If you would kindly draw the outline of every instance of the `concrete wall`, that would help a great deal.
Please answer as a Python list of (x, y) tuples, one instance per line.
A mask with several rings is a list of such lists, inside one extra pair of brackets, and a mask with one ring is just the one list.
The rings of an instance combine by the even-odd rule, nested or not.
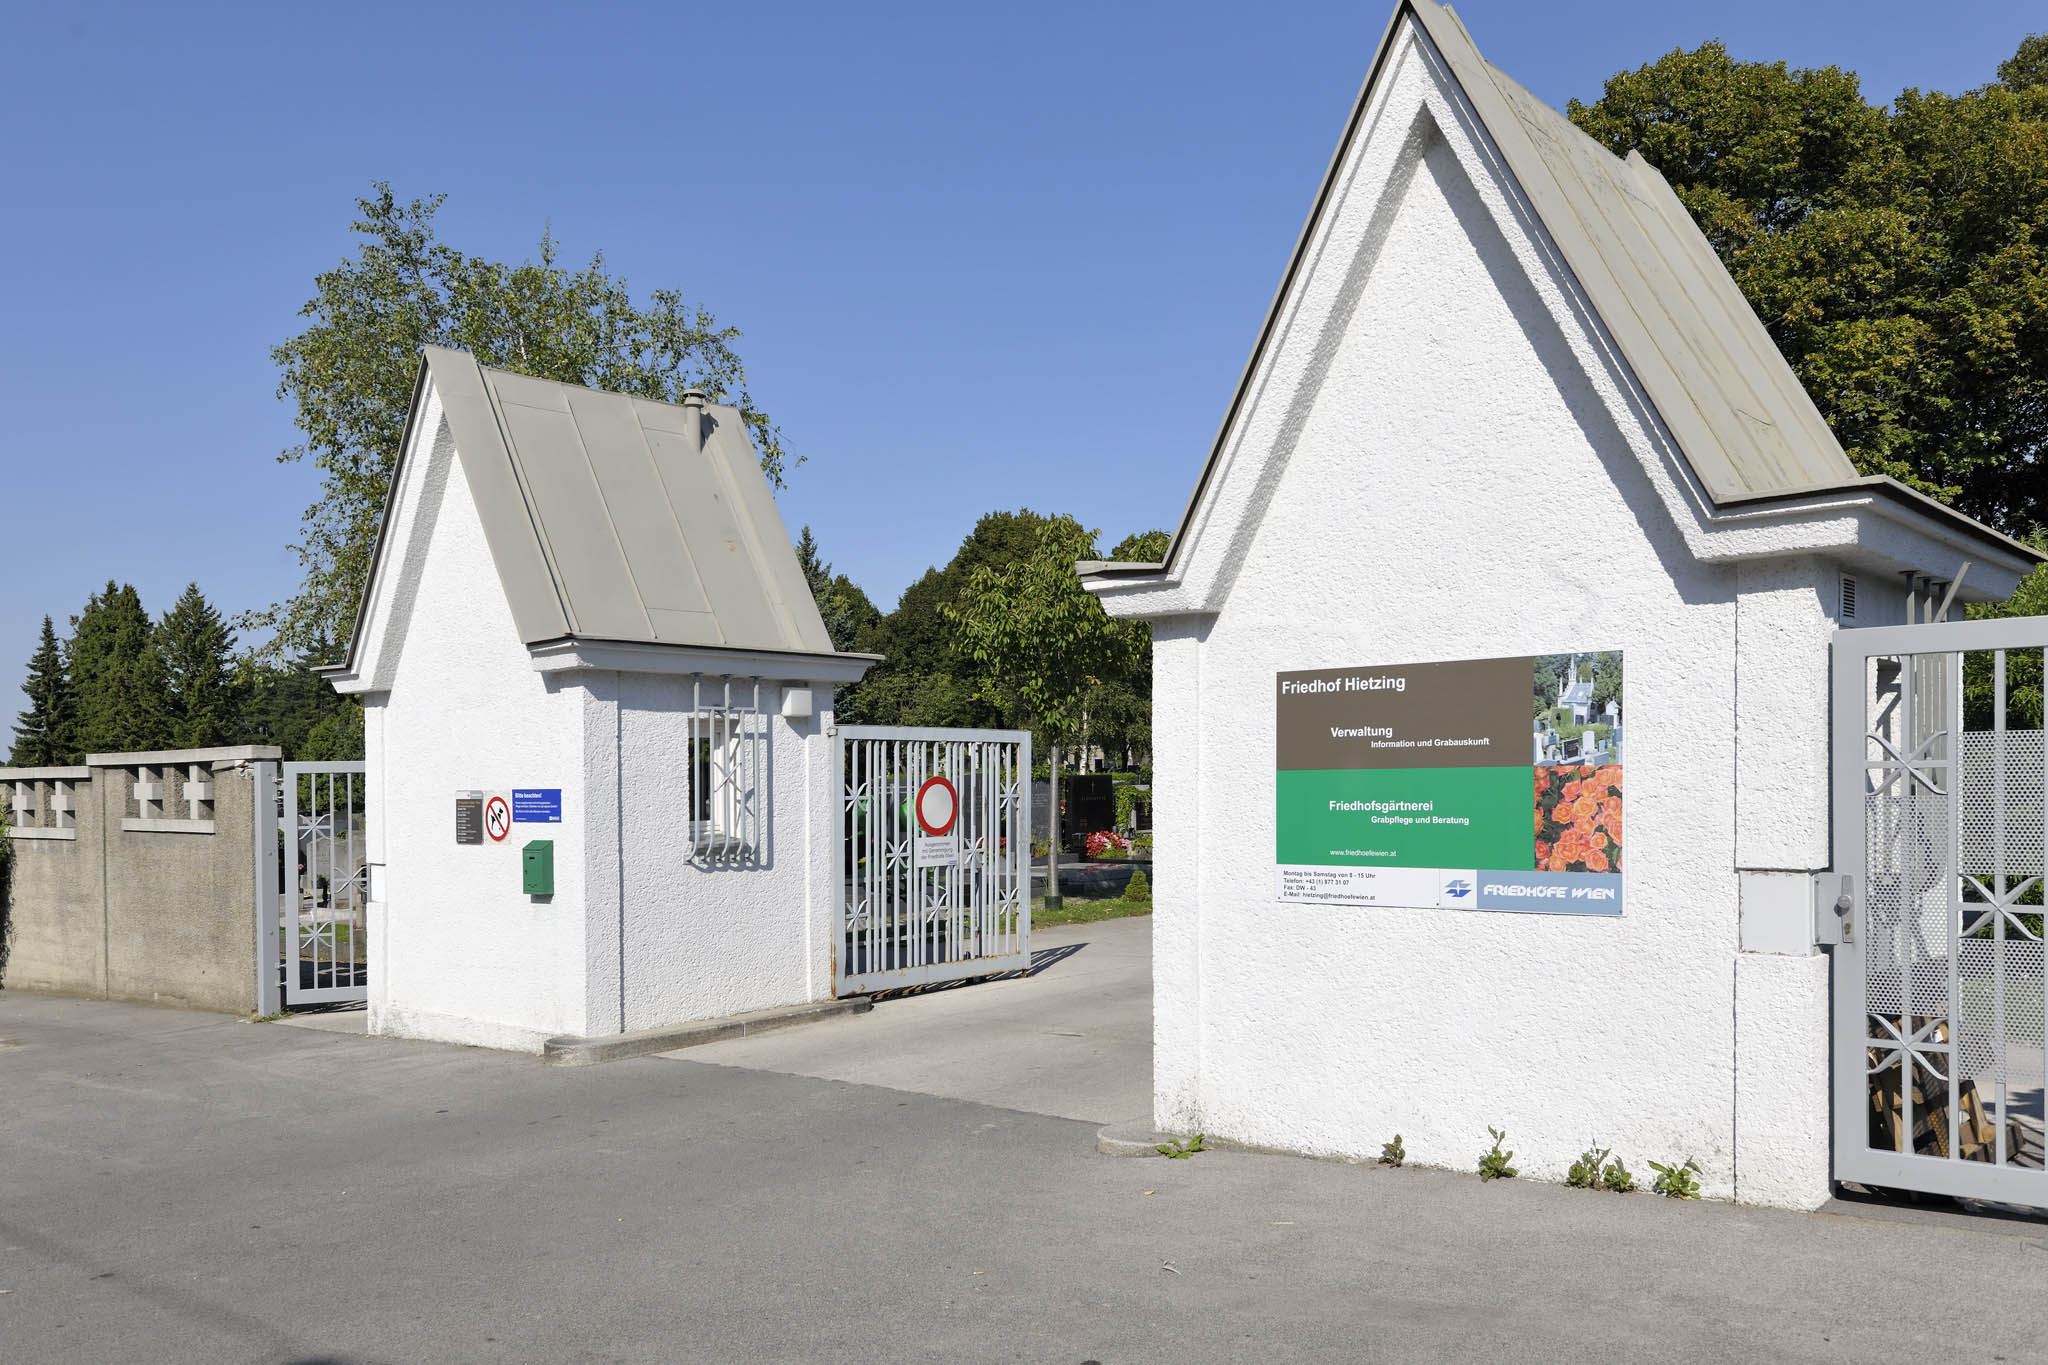
[[(210, 830), (177, 827), (190, 812), (175, 807), (157, 829), (123, 828), (142, 819), (132, 792), (138, 767), (96, 762), (76, 785), (74, 838), (15, 837), (14, 940), (4, 986), (242, 1013), (257, 1005), (257, 905), (253, 816), (257, 775), (251, 761), (200, 759), (213, 789)], [(154, 774), (180, 756), (150, 755)], [(9, 784), (15, 770), (0, 770), (0, 784)]]
[[(1165, 1126), (1301, 1152), (1369, 1158), (1398, 1130), (1415, 1161), (1471, 1170), (1493, 1125), (1505, 1127), (1525, 1175), (1555, 1179), (1590, 1141), (1616, 1148), (1631, 1164), (1697, 1157), (1710, 1194), (1805, 1206), (1827, 1197), (1826, 962), (1802, 942), (1795, 953), (1744, 952), (1740, 870), (1799, 873), (1827, 865), (1826, 645), (1840, 573), (1816, 558), (1755, 570), (1699, 563), (1644, 469), (1662, 436), (1599, 356), (1599, 339), (1429, 63), (1411, 49), (1393, 64), (1242, 415), (1232, 463), (1206, 495), (1205, 529), (1184, 569), (1188, 581), (1222, 584), (1214, 614), (1161, 620), (1155, 628), (1156, 1120)], [(1274, 896), (1274, 673), (1289, 670), (1612, 649), (1626, 656), (1628, 858), (1625, 914), (1617, 919), (1276, 903)]]
[[(429, 445), (408, 463), (393, 543), (413, 558), (388, 574), (387, 655), (396, 659), (387, 690), (365, 693), (371, 863), (371, 1030), (535, 1052), (551, 1035), (601, 1035), (831, 996), (831, 791), (830, 711), (796, 722), (779, 717), (780, 689), (764, 684), (770, 768), (767, 860), (761, 868), (707, 870), (688, 861), (684, 717), (692, 705), (689, 677), (593, 670), (547, 673), (535, 670), (505, 602), (474, 503), (435, 402), (418, 425)], [(561, 825), (518, 825), (504, 845), (457, 846), (452, 807), (457, 791), (560, 787), (564, 814)], [(555, 894), (532, 898), (521, 892), (519, 847), (533, 837), (555, 841)]]

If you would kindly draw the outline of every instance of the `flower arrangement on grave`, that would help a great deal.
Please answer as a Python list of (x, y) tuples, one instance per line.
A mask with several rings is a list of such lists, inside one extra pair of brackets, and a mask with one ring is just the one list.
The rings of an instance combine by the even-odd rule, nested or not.
[(1557, 765), (1534, 768), (1535, 869), (1540, 871), (1614, 873), (1621, 872), (1622, 838), (1622, 769), (1618, 766)]
[(1131, 851), (1131, 842), (1127, 837), (1117, 832), (1105, 830), (1092, 833), (1086, 838), (1086, 855), (1092, 859), (1116, 859), (1127, 858)]

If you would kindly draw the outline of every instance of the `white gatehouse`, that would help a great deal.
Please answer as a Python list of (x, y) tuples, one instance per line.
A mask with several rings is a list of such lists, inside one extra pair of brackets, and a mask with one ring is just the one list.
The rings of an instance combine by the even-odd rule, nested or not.
[(329, 676), (337, 689), (362, 697), (366, 720), (369, 1011), (371, 1031), (535, 1051), (551, 1036), (595, 1037), (832, 998), (834, 993), (839, 810), (831, 708), (833, 685), (858, 679), (873, 659), (833, 651), (737, 409), (690, 395), (678, 406), (487, 370), (461, 351), (428, 348), (348, 661)]
[[(1986, 896), (1958, 912), (1955, 853), (1929, 825), (1934, 794), (1895, 796), (1902, 779), (1949, 790), (1942, 718), (1851, 718), (1850, 813), (1889, 790), (1920, 832), (1838, 869), (1830, 782), (1830, 641), (2006, 596), (2041, 556), (1899, 484), (1859, 474), (1667, 183), (1638, 156), (1618, 160), (1484, 59), (1451, 11), (1417, 0), (1398, 5), (1164, 563), (1082, 565), (1083, 579), (1114, 616), (1152, 621), (1155, 645), (1155, 1124), (1271, 1148), (1369, 1158), (1398, 1131), (1413, 1161), (1469, 1169), (1501, 1126), (1526, 1174), (1557, 1179), (1589, 1144), (1614, 1148), (1633, 1166), (1697, 1159), (1709, 1194), (1811, 1208), (1841, 1179), (1929, 1167), (1911, 1160), (1831, 1165), (1831, 1124), (1864, 1151), (1870, 1104), (1902, 1052), (1953, 1079), (1950, 1054), (2032, 1075), (2041, 1067), (2039, 914), (1992, 933)], [(1884, 939), (1860, 946), (1839, 1055), (1855, 1073), (1831, 1108), (1828, 934), (1841, 871)], [(1960, 1081), (1935, 1079), (1893, 1106), (1910, 1114), (1972, 1121)], [(1919, 940), (1902, 940), (1902, 857), (1933, 902)], [(1946, 1040), (1977, 1017), (2019, 1020), (2012, 1049)], [(1987, 900), (2017, 895), (2039, 841), (1996, 869)], [(1859, 751), (1865, 728), (1924, 747), (1898, 761)], [(1860, 708), (1873, 655), (1915, 648), (1891, 640), (1856, 657), (1848, 695)], [(1952, 979), (1948, 966), (1997, 953), (2000, 966)], [(1946, 1189), (1988, 1187), (1945, 1157)], [(1961, 664), (1949, 661), (1937, 694), (1956, 708)], [(2025, 1137), (2015, 1129), (1979, 1142), (1995, 1158)], [(1991, 861), (1966, 849), (1963, 870), (1991, 877)], [(1974, 1085), (1993, 1124), (1990, 1079)]]

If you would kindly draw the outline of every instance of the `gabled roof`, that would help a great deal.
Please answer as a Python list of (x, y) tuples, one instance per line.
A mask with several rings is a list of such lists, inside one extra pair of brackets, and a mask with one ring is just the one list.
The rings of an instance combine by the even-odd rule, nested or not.
[(1408, 21), (1419, 27), (1469, 102), (1490, 142), (1671, 435), (1705, 495), (1717, 508), (1801, 497), (1838, 489), (1878, 495), (1947, 524), (1969, 541), (1993, 541), (1995, 554), (2038, 563), (2038, 553), (1885, 477), (1860, 476), (1788, 363), (1669, 185), (1639, 154), (1619, 159), (1485, 60), (1451, 7), (1426, 0), (1399, 0), (1163, 565), (1082, 564), (1083, 577), (1104, 579), (1173, 573), (1194, 520), (1331, 200), (1381, 75)]
[[(529, 647), (571, 641), (817, 655), (835, 653), (737, 408), (691, 401), (681, 406), (486, 369), (465, 351), (426, 347), (404, 447), (410, 457), (430, 386), (438, 397), (519, 636)], [(360, 614), (346, 669), (354, 667), (365, 635)], [(382, 569), (390, 512), (374, 562)]]

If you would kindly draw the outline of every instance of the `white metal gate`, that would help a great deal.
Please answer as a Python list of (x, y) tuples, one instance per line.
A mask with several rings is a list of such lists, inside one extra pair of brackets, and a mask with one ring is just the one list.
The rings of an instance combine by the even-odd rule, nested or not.
[(1834, 830), (1840, 942), (1833, 948), (1835, 1175), (1855, 1182), (2048, 1207), (2048, 1173), (2043, 1170), (2043, 1100), (2048, 1091), (2048, 998), (2044, 998), (2043, 910), (2044, 782), (2048, 777), (2040, 716), (2048, 618), (2013, 619), (1856, 629), (1839, 632), (1834, 643)]
[[(1031, 742), (1029, 732), (843, 726), (837, 751), (841, 800), (835, 977), (837, 995), (851, 995), (1023, 969), (1029, 963)], [(950, 783), (955, 820), (951, 847), (919, 826), (915, 802), (932, 778)]]
[(271, 850), (277, 864), (259, 872), (260, 885), (276, 899), (266, 897), (265, 920), (275, 926), (273, 960), (282, 995), (275, 1003), (265, 991), (265, 1003), (290, 1006), (366, 1000), (368, 983), (367, 920), (368, 886), (365, 765), (360, 762), (282, 763), (276, 799), (271, 808), (273, 833), (265, 833), (259, 801), (259, 850)]

